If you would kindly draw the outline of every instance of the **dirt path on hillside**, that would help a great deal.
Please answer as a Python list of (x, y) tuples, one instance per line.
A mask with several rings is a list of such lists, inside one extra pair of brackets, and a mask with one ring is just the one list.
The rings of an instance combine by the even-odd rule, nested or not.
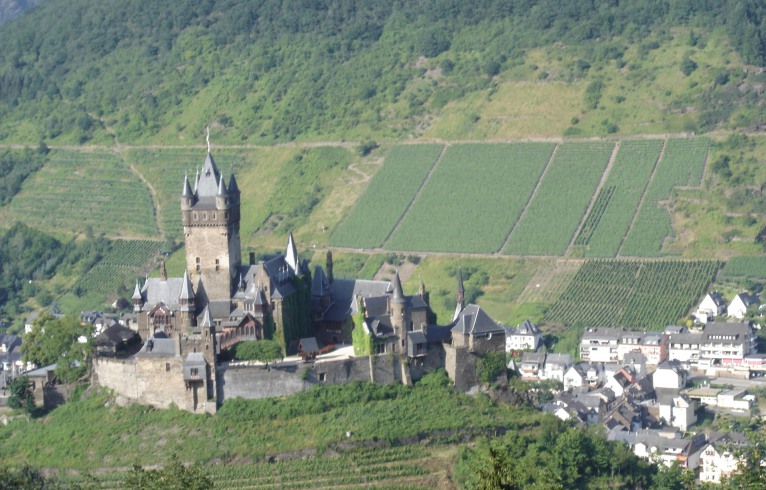
[(110, 149), (120, 160), (125, 166), (131, 170), (148, 189), (153, 203), (153, 211), (155, 224), (160, 240), (164, 242), (166, 238), (160, 222), (161, 204), (156, 190), (154, 187), (136, 167), (125, 159), (123, 152), (124, 147), (120, 142), (117, 134), (103, 119), (93, 114), (88, 115), (99, 123), (104, 130), (113, 138), (114, 144)]

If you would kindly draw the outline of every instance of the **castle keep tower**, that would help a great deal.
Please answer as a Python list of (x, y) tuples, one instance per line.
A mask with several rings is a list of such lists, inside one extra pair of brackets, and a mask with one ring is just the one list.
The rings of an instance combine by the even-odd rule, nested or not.
[(186, 269), (193, 284), (204, 283), (204, 295), (208, 301), (229, 301), (232, 297), (234, 285), (238, 278), (241, 262), (241, 253), (239, 232), (240, 218), (240, 193), (235, 178), (231, 176), (228, 187), (218, 169), (208, 148), (208, 153), (201, 172), (196, 174), (193, 192), (188, 177), (185, 177), (181, 197), (181, 206), (186, 255)]

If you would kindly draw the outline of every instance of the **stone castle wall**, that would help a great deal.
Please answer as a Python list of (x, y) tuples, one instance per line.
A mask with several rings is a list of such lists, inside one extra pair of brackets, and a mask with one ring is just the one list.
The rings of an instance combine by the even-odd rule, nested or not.
[(241, 366), (218, 366), (218, 398), (222, 401), (233, 398), (253, 399), (286, 396), (309, 389), (316, 384), (343, 384), (353, 381), (374, 382), (382, 384), (388, 384), (398, 381), (402, 381), (402, 377), (399, 359), (389, 355), (362, 357), (302, 364), (293, 364), (282, 366), (276, 365), (267, 370), (263, 365)]
[(116, 394), (137, 402), (151, 405), (160, 408), (167, 408), (174, 405), (182, 409), (194, 412), (215, 412), (215, 402), (207, 400), (204, 386), (190, 387), (183, 381), (182, 361), (180, 357), (167, 358), (159, 357), (156, 358), (138, 358), (127, 360), (100, 358), (93, 360), (93, 383), (113, 390)]

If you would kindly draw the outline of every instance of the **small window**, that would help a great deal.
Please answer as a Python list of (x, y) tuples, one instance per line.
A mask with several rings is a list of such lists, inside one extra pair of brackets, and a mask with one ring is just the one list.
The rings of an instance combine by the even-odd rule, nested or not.
[(198, 376), (199, 374), (198, 368), (191, 368), (190, 372), (191, 374), (191, 376)]
[(229, 214), (230, 213), (226, 212), (224, 214), (224, 219), (229, 219)]
[(217, 219), (217, 213), (212, 213), (212, 219), (215, 220)]
[(215, 262), (215, 270), (218, 271), (220, 270), (220, 263), (219, 259), (216, 259)]
[(170, 363), (166, 363), (165, 366), (166, 373), (167, 372), (171, 371), (170, 370)]
[(193, 220), (197, 221), (198, 219), (198, 213), (194, 212), (193, 215)]
[(319, 381), (321, 382), (325, 382), (326, 380), (326, 373), (324, 372), (320, 373), (319, 374)]
[(203, 215), (203, 220), (207, 221), (208, 220), (208, 216), (207, 212), (204, 212)]

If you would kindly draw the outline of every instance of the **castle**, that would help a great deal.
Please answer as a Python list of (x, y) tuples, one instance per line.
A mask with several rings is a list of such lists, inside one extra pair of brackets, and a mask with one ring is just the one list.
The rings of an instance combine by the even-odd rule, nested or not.
[[(233, 173), (226, 184), (209, 149), (204, 164), (192, 181), (185, 175), (180, 198), (186, 260), (183, 277), (169, 277), (162, 262), (159, 277), (136, 282), (132, 300), (142, 347), (129, 358), (95, 358), (93, 368), (93, 382), (111, 388), (120, 396), (162, 407), (174, 405), (193, 412), (214, 412), (224, 399), (239, 396), (247, 398), (282, 395), (308, 387), (317, 382), (338, 383), (357, 379), (378, 382), (412, 382), (431, 369), (445, 368), (458, 389), (465, 390), (476, 384), (476, 364), (488, 352), (504, 353), (504, 329), (476, 305), (463, 305), (462, 277), (458, 276), (457, 309), (450, 325), (435, 325), (427, 291), (422, 283), (417, 295), (405, 295), (397, 272), (392, 282), (334, 278), (332, 256), (328, 251), (325, 268), (316, 265), (312, 276), (305, 261), (301, 261), (291, 233), (284, 253), (256, 262), (252, 253), (247, 264), (243, 264), (240, 243), (240, 191)], [(315, 362), (299, 374), (295, 367), (267, 375), (259, 367), (233, 368), (221, 361), (225, 352), (239, 341), (272, 338), (289, 354), (295, 353), (301, 341), (314, 343), (314, 337), (326, 345), (353, 341), (359, 356), (333, 363)]]

